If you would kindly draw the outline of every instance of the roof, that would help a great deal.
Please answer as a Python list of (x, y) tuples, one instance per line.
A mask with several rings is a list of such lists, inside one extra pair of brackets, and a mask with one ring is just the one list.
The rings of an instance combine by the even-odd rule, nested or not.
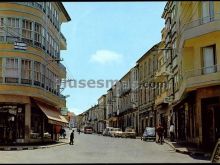
[(136, 63), (138, 63), (144, 59), (148, 54), (149, 56), (149, 52), (150, 54), (155, 48), (156, 50), (161, 42), (160, 42), (156, 44), (147, 51), (142, 57), (138, 59)]
[(57, 3), (61, 10), (64, 14), (67, 20), (67, 21), (71, 21), (71, 19), (63, 4), (61, 3), (63, 2), (57, 2)]

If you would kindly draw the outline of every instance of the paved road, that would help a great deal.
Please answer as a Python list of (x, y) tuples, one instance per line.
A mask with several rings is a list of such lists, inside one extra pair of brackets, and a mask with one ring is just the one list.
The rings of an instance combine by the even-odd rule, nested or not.
[(9, 151), (0, 151), (0, 163), (206, 163), (210, 161), (196, 159), (184, 154), (177, 153), (174, 151), (166, 144), (161, 145), (154, 142), (145, 142), (138, 139), (124, 139), (118, 138), (104, 137), (100, 135), (90, 134), (85, 134), (81, 133), (79, 136), (75, 131), (75, 140), (74, 145), (64, 145), (50, 148), (33, 150)]

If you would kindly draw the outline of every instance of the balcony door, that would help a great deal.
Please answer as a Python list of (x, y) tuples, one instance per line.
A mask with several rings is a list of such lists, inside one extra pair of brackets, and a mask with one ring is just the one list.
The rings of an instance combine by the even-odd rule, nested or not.
[(214, 2), (212, 1), (202, 1), (202, 23), (207, 23), (213, 20), (214, 16)]
[(207, 74), (212, 73), (216, 71), (215, 64), (216, 64), (215, 57), (215, 46), (207, 46), (209, 47), (204, 47), (203, 50), (203, 74)]

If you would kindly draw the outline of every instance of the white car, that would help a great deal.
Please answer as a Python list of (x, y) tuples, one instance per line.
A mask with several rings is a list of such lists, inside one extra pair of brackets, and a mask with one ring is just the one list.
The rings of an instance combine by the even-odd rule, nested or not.
[(109, 134), (111, 137), (115, 137), (116, 133), (118, 135), (121, 130), (121, 132), (123, 131), (119, 128), (113, 128), (110, 132), (109, 130)]
[(112, 127), (106, 127), (103, 132), (102, 135), (105, 136), (110, 136), (109, 132), (114, 128)]
[(128, 127), (128, 128), (125, 129), (125, 132), (123, 132), (122, 137), (125, 138), (136, 138), (136, 133), (134, 129)]

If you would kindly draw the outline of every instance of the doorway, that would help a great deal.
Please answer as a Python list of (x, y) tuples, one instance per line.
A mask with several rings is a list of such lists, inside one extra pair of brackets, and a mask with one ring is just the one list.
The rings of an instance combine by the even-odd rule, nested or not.
[(215, 144), (220, 136), (220, 119), (219, 121), (220, 115), (220, 110), (219, 97), (211, 97), (213, 98), (202, 99), (202, 142), (203, 148), (207, 150), (211, 150), (214, 148)]

